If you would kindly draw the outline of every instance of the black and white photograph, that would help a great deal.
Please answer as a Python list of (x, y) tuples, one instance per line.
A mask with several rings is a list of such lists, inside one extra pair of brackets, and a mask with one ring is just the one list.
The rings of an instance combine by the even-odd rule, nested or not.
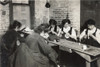
[(100, 0), (0, 0), (0, 67), (100, 67)]

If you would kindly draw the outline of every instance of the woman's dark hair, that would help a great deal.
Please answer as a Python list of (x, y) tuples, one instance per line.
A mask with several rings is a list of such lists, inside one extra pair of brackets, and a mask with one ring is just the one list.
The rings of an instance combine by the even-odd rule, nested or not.
[(96, 22), (92, 19), (90, 19), (86, 21), (81, 28), (81, 33), (84, 29), (88, 29), (88, 25), (95, 25)]
[(18, 21), (16, 20), (15, 19), (11, 25), (10, 23), (9, 29), (15, 29), (16, 27), (20, 28), (22, 24)]
[(50, 19), (49, 22), (50, 26), (53, 25), (55, 25), (54, 31), (57, 32), (57, 21), (53, 19)]
[(52, 19), (50, 19), (49, 22), (50, 25), (57, 25), (57, 24), (56, 20)]
[(62, 25), (63, 27), (66, 23), (70, 24), (72, 22), (68, 19), (63, 19), (62, 21)]
[(92, 19), (90, 19), (86, 21), (86, 24), (89, 25), (95, 25), (96, 22)]
[(45, 23), (44, 23), (40, 25), (35, 29), (34, 30), (35, 32), (40, 34), (42, 31), (47, 32), (49, 31), (49, 24)]
[(62, 30), (63, 32), (63, 28), (66, 23), (70, 24), (72, 22), (68, 19), (63, 19), (61, 24)]

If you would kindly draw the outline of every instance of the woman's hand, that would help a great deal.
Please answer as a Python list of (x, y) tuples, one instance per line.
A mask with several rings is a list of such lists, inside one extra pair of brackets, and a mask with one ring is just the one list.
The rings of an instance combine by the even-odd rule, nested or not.
[(83, 39), (84, 37), (84, 39), (88, 38), (88, 35), (84, 35)]
[(89, 34), (89, 36), (93, 38), (94, 40), (98, 40), (97, 39), (93, 34)]
[(15, 41), (17, 42), (17, 46), (21, 45), (20, 44), (20, 41), (19, 40)]

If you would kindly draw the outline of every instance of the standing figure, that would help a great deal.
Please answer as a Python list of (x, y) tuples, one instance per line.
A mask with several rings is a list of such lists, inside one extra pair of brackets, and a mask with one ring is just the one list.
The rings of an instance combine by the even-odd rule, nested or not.
[[(2, 36), (2, 42), (3, 44), (2, 44), (2, 49), (1, 49), (2, 50), (2, 56), (1, 57), (2, 57), (2, 65), (3, 67), (8, 67), (10, 63), (11, 58), (9, 59), (9, 57), (14, 53), (17, 47), (17, 40), (18, 40), (19, 35), (17, 31), (20, 29), (21, 26), (21, 23), (15, 20), (13, 23), (14, 23), (10, 25), (8, 31)], [(9, 60), (8, 60), (9, 59)], [(6, 66), (5, 66), (6, 65)]]
[(63, 19), (62, 21), (62, 25), (63, 37), (67, 39), (67, 40), (76, 41), (77, 37), (76, 36), (76, 31), (72, 26), (71, 28), (71, 23), (69, 19)]

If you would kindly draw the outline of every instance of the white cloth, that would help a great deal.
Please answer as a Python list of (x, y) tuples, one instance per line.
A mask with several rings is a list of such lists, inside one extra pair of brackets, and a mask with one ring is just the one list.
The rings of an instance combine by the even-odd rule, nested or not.
[(54, 31), (54, 28), (56, 27), (52, 27), (51, 30), (52, 33), (56, 33), (57, 36), (60, 36), (61, 30), (61, 28), (57, 26), (57, 32)]
[(47, 33), (43, 33), (39, 34), (44, 38), (47, 39), (49, 36), (49, 34)]
[[(70, 37), (68, 36), (67, 35), (67, 34), (70, 30), (71, 27), (66, 27), (68, 28), (63, 28), (64, 34), (65, 32), (65, 37), (68, 38)], [(75, 38), (76, 38), (76, 32), (74, 28), (72, 28), (72, 29), (71, 33), (72, 31), (71, 36)]]
[[(89, 34), (93, 34), (95, 31), (96, 31), (96, 35), (97, 36), (95, 36), (98, 43), (100, 43), (100, 29), (97, 29), (97, 32), (96, 29), (96, 28), (95, 26), (92, 30), (88, 30), (88, 32), (87, 37)], [(85, 30), (81, 33), (80, 38), (81, 40), (86, 34), (86, 29), (83, 29)]]

